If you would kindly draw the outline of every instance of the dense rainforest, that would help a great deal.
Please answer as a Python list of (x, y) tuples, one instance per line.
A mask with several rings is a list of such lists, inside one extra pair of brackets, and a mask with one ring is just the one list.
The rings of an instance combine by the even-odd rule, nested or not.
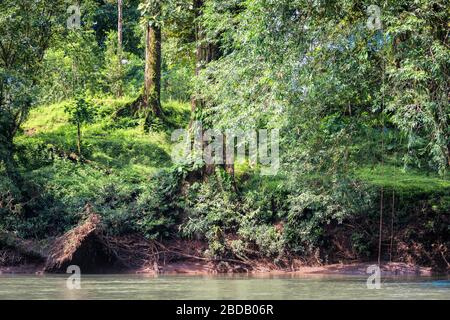
[[(447, 0), (82, 0), (1, 0), (0, 5), (0, 265), (19, 264), (62, 247), (61, 240), (101, 225), (102, 239), (115, 246), (116, 258), (129, 266), (153, 256), (152, 264), (162, 264), (160, 255), (142, 256), (143, 249), (171, 253), (172, 259), (191, 258), (216, 264), (218, 271), (242, 264), (248, 269), (260, 262), (283, 270), (300, 266), (359, 261), (404, 262), (446, 270), (450, 268), (450, 141), (449, 72), (450, 68), (449, 27), (450, 6)], [(173, 161), (173, 132), (182, 128), (191, 133), (199, 122), (204, 130), (278, 131), (279, 138), (279, 168), (271, 174), (264, 173), (261, 163), (248, 157), (232, 163), (207, 163), (201, 158), (186, 156), (184, 161)], [(200, 150), (208, 148), (208, 141), (201, 141)]]

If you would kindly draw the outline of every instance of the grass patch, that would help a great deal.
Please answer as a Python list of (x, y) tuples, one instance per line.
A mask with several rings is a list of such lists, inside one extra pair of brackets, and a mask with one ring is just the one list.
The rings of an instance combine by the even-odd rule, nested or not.
[(392, 190), (402, 194), (407, 194), (417, 196), (423, 194), (423, 195), (438, 194), (450, 194), (450, 178), (448, 174), (443, 177), (441, 177), (433, 173), (415, 170), (414, 169), (404, 170), (401, 168), (388, 165), (384, 166), (379, 165), (374, 167), (368, 167), (357, 170), (357, 177), (362, 180), (370, 184)]
[[(123, 171), (132, 176), (140, 176), (144, 179), (160, 170), (171, 166), (171, 146), (170, 135), (173, 128), (184, 128), (188, 125), (190, 109), (189, 103), (170, 101), (163, 103), (163, 109), (167, 122), (161, 130), (146, 133), (143, 128), (141, 119), (133, 118), (115, 118), (114, 113), (125, 104), (130, 102), (132, 98), (127, 97), (120, 99), (103, 99), (93, 100), (98, 112), (94, 123), (85, 125), (82, 130), (82, 142), (83, 156), (96, 166), (105, 170)], [(41, 106), (32, 110), (28, 120), (22, 126), (23, 134), (17, 136), (15, 142), (21, 152), (19, 156), (24, 158), (22, 163), (31, 165), (23, 171), (34, 170), (48, 163), (49, 158), (59, 157), (61, 153), (69, 154), (77, 152), (76, 141), (76, 129), (74, 125), (70, 124), (64, 111), (65, 107), (71, 101), (67, 101), (47, 106)], [(46, 158), (36, 162), (34, 158)], [(79, 170), (79, 166), (74, 166), (73, 170)], [(52, 152), (57, 154), (48, 154)]]

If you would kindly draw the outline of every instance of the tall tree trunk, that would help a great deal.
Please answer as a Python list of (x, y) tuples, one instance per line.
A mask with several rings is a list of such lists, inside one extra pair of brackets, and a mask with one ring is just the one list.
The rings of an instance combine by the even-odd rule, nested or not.
[(123, 0), (118, 0), (118, 50), (120, 56), (122, 52), (123, 40)]
[[(202, 42), (203, 36), (200, 24), (198, 20), (202, 13), (203, 0), (193, 0), (193, 5), (195, 17), (194, 26), (195, 24), (195, 29), (196, 51), (196, 59), (195, 76), (198, 76), (202, 67), (201, 60), (202, 62)], [(191, 109), (193, 114), (197, 110), (197, 106), (201, 107), (201, 101), (197, 100), (195, 96), (196, 95), (192, 95), (191, 100)]]
[[(203, 13), (204, 0), (193, 0), (193, 6), (195, 14), (195, 25), (196, 47), (196, 64), (195, 73), (197, 77), (203, 68), (204, 69), (208, 63), (218, 58), (220, 54), (218, 46), (214, 43), (208, 41), (205, 36), (205, 32), (199, 20)], [(200, 122), (203, 119), (196, 119), (195, 116), (197, 110), (201, 110), (205, 105), (205, 101), (197, 98), (194, 94), (191, 98), (191, 111), (194, 116), (193, 119)], [(216, 165), (208, 164), (203, 168), (203, 175), (208, 176), (214, 173)], [(228, 165), (224, 165), (227, 172), (232, 173), (234, 178), (234, 165)], [(209, 128), (203, 127), (204, 130)]]
[[(118, 0), (118, 45), (117, 49), (118, 63), (119, 72), (121, 76), (122, 76), (122, 64), (123, 54), (122, 56), (123, 50), (123, 0)], [(121, 80), (122, 82), (122, 77), (121, 78), (117, 94), (120, 98), (123, 94), (123, 90)]]
[[(219, 49), (217, 45), (207, 41), (204, 30), (199, 21), (199, 19), (203, 13), (204, 0), (193, 0), (193, 6), (195, 14), (195, 25), (196, 47), (196, 66), (195, 73), (197, 77), (203, 68), (204, 69), (207, 64), (219, 57)], [(197, 108), (203, 108), (204, 102), (196, 98), (194, 94), (191, 99), (191, 107), (193, 114)]]
[(154, 116), (159, 117), (162, 115), (160, 98), (161, 94), (161, 64), (162, 60), (161, 39), (161, 28), (158, 26), (153, 26), (147, 23), (146, 34), (146, 46), (145, 69), (144, 103), (145, 107), (151, 110)]

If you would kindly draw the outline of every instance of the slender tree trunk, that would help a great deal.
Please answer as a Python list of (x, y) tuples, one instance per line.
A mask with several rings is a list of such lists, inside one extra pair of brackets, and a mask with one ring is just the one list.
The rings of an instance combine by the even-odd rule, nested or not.
[[(193, 0), (193, 6), (195, 14), (195, 25), (196, 47), (196, 62), (195, 75), (198, 76), (202, 69), (204, 69), (207, 64), (219, 57), (219, 48), (215, 44), (208, 42), (205, 37), (205, 33), (199, 21), (199, 19), (203, 13), (202, 8), (203, 10), (204, 0)], [(191, 108), (193, 113), (198, 108), (203, 108), (204, 102), (196, 98), (194, 94), (191, 99)]]
[(118, 49), (117, 47), (118, 64), (119, 72), (121, 76), (119, 85), (117, 93), (118, 97), (121, 97), (123, 94), (123, 90), (121, 80), (122, 82), (122, 64), (123, 54), (122, 56), (123, 50), (123, 0), (118, 0)]
[(160, 98), (161, 94), (161, 64), (162, 60), (161, 39), (161, 28), (158, 26), (152, 26), (148, 23), (146, 30), (146, 46), (145, 69), (144, 106), (151, 110), (154, 116), (158, 117), (162, 115)]
[(122, 52), (123, 38), (123, 0), (118, 0), (118, 46), (119, 56)]
[(450, 169), (450, 142), (447, 146), (447, 154), (448, 166)]
[(81, 126), (78, 122), (77, 127), (77, 144), (78, 154), (80, 158), (82, 157), (81, 150)]
[[(195, 73), (197, 77), (207, 64), (219, 57), (219, 49), (217, 45), (208, 41), (205, 36), (205, 32), (199, 20), (203, 13), (204, 0), (193, 0), (193, 6), (195, 14), (195, 26), (196, 48), (196, 64)], [(203, 119), (195, 119), (195, 113), (205, 107), (205, 101), (197, 98), (195, 94), (191, 98), (191, 111), (194, 116), (193, 119), (200, 122)], [(208, 176), (214, 173), (215, 169), (215, 165), (211, 164), (207, 164), (203, 170), (203, 175)], [(234, 177), (234, 165), (224, 165), (224, 168)], [(205, 126), (204, 129), (208, 129)]]
[[(194, 21), (195, 28), (196, 50), (196, 59), (195, 76), (199, 75), (202, 65), (201, 63), (202, 59), (202, 41), (203, 37), (200, 24), (199, 24), (198, 20), (202, 13), (201, 9), (203, 5), (203, 0), (194, 0), (193, 5), (195, 16), (195, 23)], [(192, 113), (194, 113), (199, 105), (201, 105), (201, 101), (197, 100), (195, 96), (196, 95), (192, 95), (191, 100), (191, 107)]]

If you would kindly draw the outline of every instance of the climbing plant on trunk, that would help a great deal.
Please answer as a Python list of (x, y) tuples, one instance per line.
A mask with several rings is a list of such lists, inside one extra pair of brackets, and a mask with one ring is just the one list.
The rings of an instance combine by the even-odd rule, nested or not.
[(154, 115), (158, 117), (162, 115), (161, 108), (161, 64), (162, 60), (161, 53), (162, 55), (161, 40), (161, 27), (150, 23), (148, 23), (146, 27), (145, 72), (144, 99), (145, 106), (151, 110)]
[(145, 64), (144, 87), (142, 99), (142, 103), (146, 113), (146, 127), (151, 123), (153, 117), (159, 117), (162, 115), (161, 104), (161, 76), (162, 50), (161, 46), (162, 36), (162, 24), (163, 8), (161, 0), (147, 0), (142, 3), (139, 8), (141, 10), (143, 23), (145, 30)]

